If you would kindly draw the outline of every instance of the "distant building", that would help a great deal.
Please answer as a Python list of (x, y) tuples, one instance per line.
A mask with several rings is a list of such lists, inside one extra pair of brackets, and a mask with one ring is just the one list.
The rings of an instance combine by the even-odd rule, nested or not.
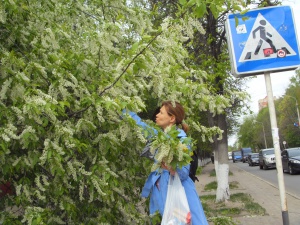
[[(258, 101), (259, 111), (264, 108), (268, 106), (268, 96), (264, 97), (266, 98), (261, 99)], [(273, 96), (274, 102), (277, 98), (274, 96), (274, 98)]]

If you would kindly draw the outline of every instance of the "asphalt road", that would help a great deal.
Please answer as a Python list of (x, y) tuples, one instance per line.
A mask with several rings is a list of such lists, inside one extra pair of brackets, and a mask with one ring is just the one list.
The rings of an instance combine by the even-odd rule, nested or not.
[[(277, 170), (275, 169), (262, 170), (257, 166), (249, 167), (248, 163), (236, 162), (235, 165), (244, 170), (270, 183), (278, 188), (278, 183)], [(300, 199), (300, 174), (291, 175), (287, 173), (284, 173), (284, 181), (286, 193), (293, 195)], [(229, 163), (232, 163), (231, 159)]]

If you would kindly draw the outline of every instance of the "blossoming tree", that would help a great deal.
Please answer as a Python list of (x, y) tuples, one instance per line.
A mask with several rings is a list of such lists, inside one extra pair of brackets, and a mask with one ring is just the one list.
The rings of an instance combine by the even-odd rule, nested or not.
[(193, 69), (184, 61), (188, 54), (182, 43), (193, 37), (189, 31), (195, 29), (202, 31), (201, 25), (189, 15), (185, 14), (176, 19), (167, 18), (155, 29), (151, 22), (151, 11), (140, 1), (105, 0), (101, 1), (91, 0), (51, 0), (47, 1), (3, 0), (0, 7), (0, 53), (1, 57), (0, 70), (0, 124), (0, 183), (11, 183), (14, 192), (1, 198), (1, 214), (0, 221), (5, 224), (144, 224), (147, 219), (145, 203), (141, 202), (139, 194), (150, 167), (149, 161), (139, 159), (139, 154), (146, 140), (133, 121), (121, 119), (121, 111), (125, 108), (138, 112), (145, 110), (145, 100), (150, 97), (162, 100), (179, 100), (187, 109), (191, 127), (208, 137), (221, 131), (216, 128), (207, 128), (192, 120), (195, 110), (207, 110), (204, 102), (210, 102), (210, 110), (221, 110), (230, 104), (230, 100), (220, 96), (210, 96), (209, 90), (203, 82), (203, 78), (207, 76), (205, 72)]

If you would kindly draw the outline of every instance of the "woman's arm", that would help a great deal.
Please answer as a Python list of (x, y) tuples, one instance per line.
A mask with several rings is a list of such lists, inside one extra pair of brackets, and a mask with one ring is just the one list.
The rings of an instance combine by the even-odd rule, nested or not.
[(139, 126), (145, 131), (147, 130), (150, 133), (143, 135), (147, 138), (150, 138), (154, 136), (152, 135), (157, 135), (157, 130), (146, 123), (142, 121), (142, 120), (136, 113), (131, 111), (127, 111), (125, 108), (122, 112), (123, 115), (128, 114), (131, 118), (135, 120), (136, 124)]

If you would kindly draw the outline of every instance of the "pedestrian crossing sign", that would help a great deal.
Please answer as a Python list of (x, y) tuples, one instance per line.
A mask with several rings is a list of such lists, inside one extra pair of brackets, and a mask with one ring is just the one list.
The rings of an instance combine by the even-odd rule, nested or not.
[(243, 14), (228, 14), (226, 22), (226, 30), (230, 57), (233, 76), (240, 77), (262, 74), (265, 72), (275, 72), (288, 70), (292, 70), (300, 66), (299, 48), (296, 29), (294, 21), (292, 9), (288, 6), (277, 6), (273, 7), (268, 7), (252, 10), (250, 10)]

